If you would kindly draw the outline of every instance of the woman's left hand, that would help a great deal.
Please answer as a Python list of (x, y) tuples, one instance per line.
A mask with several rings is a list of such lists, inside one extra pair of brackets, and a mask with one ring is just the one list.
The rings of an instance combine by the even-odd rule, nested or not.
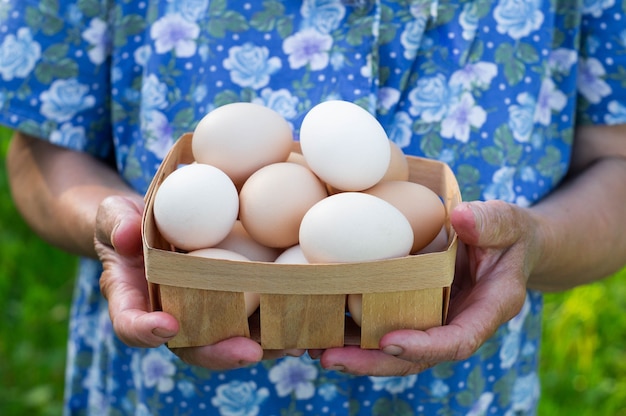
[(460, 240), (447, 324), (423, 331), (415, 330), (399, 330), (391, 332), (382, 337), (379, 350), (364, 350), (357, 347), (334, 348), (323, 351), (309, 351), (312, 357), (319, 358), (323, 367), (357, 375), (386, 376), (396, 376), (418, 373), (439, 363), (467, 359), (495, 333), (498, 327), (518, 314), (524, 304), (526, 293), (526, 283), (539, 249), (537, 242), (538, 221), (530, 210), (500, 201), (461, 203), (451, 214), (451, 221)]

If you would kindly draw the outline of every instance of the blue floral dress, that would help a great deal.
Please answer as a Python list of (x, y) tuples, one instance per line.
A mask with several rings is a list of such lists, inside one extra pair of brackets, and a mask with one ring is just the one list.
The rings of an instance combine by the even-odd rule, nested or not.
[[(626, 123), (626, 3), (614, 0), (363, 0), (245, 1), (223, 0), (1, 0), (0, 5), (0, 123), (75, 150), (87, 152), (112, 164), (139, 193), (143, 193), (165, 154), (179, 135), (192, 129), (203, 115), (222, 104), (249, 100), (275, 109), (293, 125), (296, 135), (304, 114), (316, 103), (333, 98), (356, 102), (377, 116), (391, 138), (407, 152), (448, 162), (458, 177), (464, 199), (499, 199), (528, 207), (555, 188), (567, 170), (576, 123)], [(520, 315), (507, 323), (469, 360), (442, 364), (420, 374), (403, 377), (355, 377), (323, 369), (311, 358), (286, 358), (228, 372), (213, 372), (187, 366), (166, 348), (133, 350), (116, 339), (98, 283), (99, 263), (82, 260), (72, 309), (67, 376), (67, 414), (154, 415), (218, 414), (223, 415), (500, 415), (535, 414), (540, 388), (537, 372), (542, 296), (530, 291)]]

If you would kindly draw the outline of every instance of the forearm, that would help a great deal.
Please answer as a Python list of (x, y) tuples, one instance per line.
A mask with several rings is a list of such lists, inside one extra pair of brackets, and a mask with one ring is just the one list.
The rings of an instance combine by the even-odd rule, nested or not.
[(16, 132), (11, 143), (8, 154), (7, 167), (13, 199), (27, 223), (44, 239), (52, 244), (72, 253), (96, 258), (93, 241), (96, 213), (100, 202), (109, 195), (130, 195), (134, 192), (125, 184), (114, 170), (89, 155), (61, 148), (40, 140)]
[[(531, 209), (540, 223), (539, 232), (540, 250), (528, 283), (530, 287), (548, 291), (569, 289), (574, 286), (594, 281), (607, 276), (618, 270), (626, 264), (626, 230), (624, 226), (624, 214), (626, 214), (626, 161), (622, 143), (626, 142), (626, 136), (616, 137), (615, 143), (619, 143), (620, 147), (608, 147), (607, 154), (600, 155), (587, 145), (598, 138), (593, 134), (603, 133), (603, 128), (589, 130), (582, 134), (593, 133), (587, 137), (581, 137), (581, 147), (577, 148), (573, 161), (574, 172), (572, 176), (555, 192)], [(622, 134), (626, 131), (621, 128), (613, 131)], [(596, 148), (602, 145), (602, 139), (598, 139)]]

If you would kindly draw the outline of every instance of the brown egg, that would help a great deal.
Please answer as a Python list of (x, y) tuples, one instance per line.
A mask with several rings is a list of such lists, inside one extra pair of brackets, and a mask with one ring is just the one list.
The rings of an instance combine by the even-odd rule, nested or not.
[(239, 194), (240, 204), (239, 218), (244, 227), (251, 237), (261, 244), (269, 247), (286, 248), (298, 244), (300, 223), (304, 215), (310, 207), (327, 196), (326, 188), (315, 174), (303, 166), (295, 163), (283, 162), (266, 166), (255, 172), (244, 184)]
[(391, 155), (389, 167), (382, 179), (382, 181), (398, 180), (403, 181), (408, 181), (409, 177), (409, 165), (406, 156), (400, 147), (394, 142), (390, 140)]
[(416, 183), (405, 181), (384, 181), (365, 191), (364, 192), (377, 196), (393, 205), (406, 216), (410, 223), (413, 230), (414, 238), (414, 242), (410, 253), (415, 253), (428, 245), (439, 233), (445, 221), (446, 213), (445, 208), (438, 195), (428, 188), (422, 185)]
[(215, 247), (229, 250), (246, 256), (249, 260), (267, 262), (272, 262), (277, 258), (280, 253), (280, 250), (262, 245), (252, 238), (242, 225), (241, 221), (237, 220), (234, 225), (230, 233), (218, 244)]
[[(248, 258), (238, 253), (224, 249), (210, 247), (212, 248), (200, 249), (187, 253), (187, 255), (215, 259), (219, 259), (237, 261), (249, 261)], [(260, 305), (260, 294), (251, 292), (244, 292), (244, 299), (246, 310), (247, 317), (251, 316)]]
[(238, 189), (252, 173), (264, 166), (277, 162), (282, 162), (286, 160), (293, 145), (293, 135), (291, 126), (280, 114), (270, 108), (247, 102), (237, 102), (224, 105), (214, 109), (202, 118), (193, 132), (192, 145), (192, 152), (196, 161), (214, 166), (224, 171), (232, 180)]
[(349, 294), (347, 297), (347, 307), (354, 322), (360, 327), (362, 323), (362, 294)]
[(301, 153), (295, 152), (292, 151), (289, 155), (286, 161), (286, 162), (295, 163), (303, 166), (309, 169), (310, 169), (304, 157)]
[(446, 229), (444, 225), (437, 235), (427, 246), (423, 248), (415, 254), (425, 254), (429, 253), (445, 251), (448, 245), (448, 234)]

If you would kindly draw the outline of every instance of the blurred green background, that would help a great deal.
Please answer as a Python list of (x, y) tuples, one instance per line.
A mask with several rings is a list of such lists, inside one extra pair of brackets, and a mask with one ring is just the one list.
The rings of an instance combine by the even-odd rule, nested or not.
[[(11, 202), (5, 167), (5, 157), (10, 135), (8, 130), (0, 128), (0, 310), (2, 314), (0, 329), (0, 414), (5, 416), (40, 415), (60, 415), (62, 403), (68, 315), (76, 263), (74, 258), (49, 246), (33, 234), (21, 219)], [(567, 415), (626, 416), (626, 269), (607, 280), (563, 293), (546, 295), (544, 318), (544, 337), (541, 360), (542, 398), (539, 414), (553, 416)]]

